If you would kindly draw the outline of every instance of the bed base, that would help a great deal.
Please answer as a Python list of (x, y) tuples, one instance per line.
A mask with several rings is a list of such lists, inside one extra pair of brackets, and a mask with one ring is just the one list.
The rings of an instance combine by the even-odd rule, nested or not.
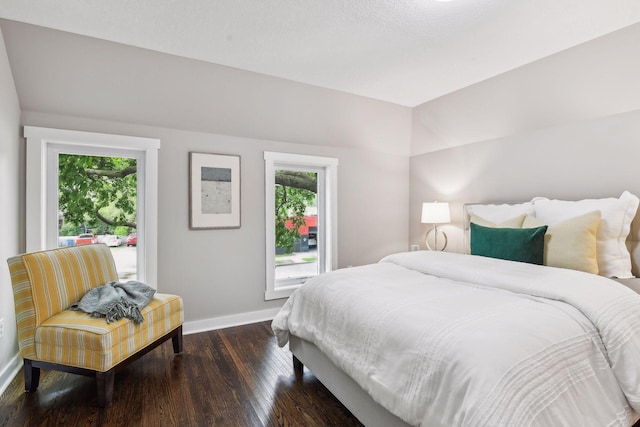
[[(377, 403), (352, 379), (345, 373), (331, 362), (315, 345), (291, 334), (288, 347), (293, 354), (293, 366), (296, 376), (301, 376), (305, 365), (319, 380), (356, 418), (367, 427), (409, 427), (410, 425), (388, 411)], [(640, 418), (633, 423), (631, 427), (640, 427)]]
[(377, 403), (352, 379), (340, 369), (333, 364), (315, 345), (298, 337), (290, 335), (289, 348), (293, 355), (293, 364), (296, 375), (301, 375), (305, 365), (331, 393), (361, 422), (368, 427), (409, 427), (410, 425), (388, 411)]

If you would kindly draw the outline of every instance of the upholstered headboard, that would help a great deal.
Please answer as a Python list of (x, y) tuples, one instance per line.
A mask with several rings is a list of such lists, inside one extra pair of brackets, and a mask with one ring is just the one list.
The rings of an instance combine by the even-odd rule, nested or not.
[[(640, 209), (638, 209), (631, 223), (630, 231), (625, 243), (631, 256), (632, 274), (637, 277), (640, 277)], [(503, 203), (505, 202), (488, 202), (486, 203), (467, 203), (463, 205), (463, 212), (462, 216), (463, 220), (464, 246), (466, 252), (469, 253), (469, 232), (471, 211), (473, 210), (473, 206), (485, 206), (490, 205), (503, 206), (513, 206), (523, 204), (519, 202)]]
[(631, 255), (632, 269), (633, 273), (636, 277), (640, 277), (640, 213), (636, 213), (635, 217), (631, 224), (631, 230), (626, 242), (628, 248)]

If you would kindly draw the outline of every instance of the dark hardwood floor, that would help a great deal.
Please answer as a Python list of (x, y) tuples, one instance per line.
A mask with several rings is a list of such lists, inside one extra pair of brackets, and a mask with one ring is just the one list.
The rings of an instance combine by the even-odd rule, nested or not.
[(96, 406), (95, 379), (43, 369), (39, 389), (33, 393), (25, 394), (22, 371), (14, 380), (0, 399), (0, 426), (279, 426), (361, 426), (357, 419), (350, 414), (307, 369), (299, 379), (293, 373), (291, 352), (277, 347), (268, 322), (255, 324), (184, 336), (184, 353), (174, 356), (170, 340), (116, 374), (113, 404), (103, 410)]

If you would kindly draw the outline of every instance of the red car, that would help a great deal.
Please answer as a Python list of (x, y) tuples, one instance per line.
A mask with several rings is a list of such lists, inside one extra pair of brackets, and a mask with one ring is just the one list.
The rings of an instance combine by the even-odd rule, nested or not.
[(137, 244), (137, 234), (135, 233), (131, 233), (133, 234), (128, 235), (126, 241), (126, 243), (127, 247), (132, 246), (136, 246)]
[(93, 244), (98, 243), (98, 238), (94, 234), (88, 233), (84, 233), (86, 234), (81, 234), (77, 237), (76, 241), (76, 245), (82, 245)]

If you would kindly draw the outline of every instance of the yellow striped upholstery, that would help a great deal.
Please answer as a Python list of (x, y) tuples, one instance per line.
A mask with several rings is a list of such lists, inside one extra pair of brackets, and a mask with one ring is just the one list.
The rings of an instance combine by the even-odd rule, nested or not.
[(87, 245), (39, 252), (23, 255), (23, 260), (31, 282), (42, 285), (33, 287), (33, 296), (36, 314), (36, 324), (40, 324), (53, 315), (68, 308), (72, 304), (76, 302), (88, 291), (93, 288), (118, 279), (114, 261), (109, 248), (105, 245)]
[(28, 274), (20, 256), (9, 258), (8, 262), (13, 288), (16, 318), (20, 354), (24, 358), (31, 359), (35, 359), (35, 351), (34, 338), (36, 322), (36, 318), (31, 285)]
[(75, 247), (55, 249), (19, 255), (8, 260), (12, 280), (16, 312), (20, 353), (23, 358), (37, 359), (34, 346), (35, 329), (45, 320), (76, 302), (91, 288), (102, 285), (110, 281), (117, 281), (117, 274), (110, 250), (106, 245), (87, 245)]
[(178, 296), (156, 293), (152, 301), (142, 311), (145, 321), (139, 326), (126, 319), (107, 324), (104, 318), (94, 318), (83, 312), (65, 310), (53, 316), (44, 322), (36, 329), (35, 340), (35, 347), (38, 360), (85, 368), (104, 372), (138, 351), (181, 325), (183, 321), (182, 299)]
[(78, 301), (90, 289), (118, 279), (110, 248), (101, 244), (56, 249), (21, 255), (8, 259), (14, 293), (20, 353), (23, 358), (74, 366), (103, 372), (180, 326), (183, 321), (183, 303), (179, 296), (164, 294), (156, 294), (150, 304), (142, 310), (145, 321), (138, 326), (125, 318), (107, 325), (105, 318), (94, 318), (86, 313), (67, 310), (70, 305)]

